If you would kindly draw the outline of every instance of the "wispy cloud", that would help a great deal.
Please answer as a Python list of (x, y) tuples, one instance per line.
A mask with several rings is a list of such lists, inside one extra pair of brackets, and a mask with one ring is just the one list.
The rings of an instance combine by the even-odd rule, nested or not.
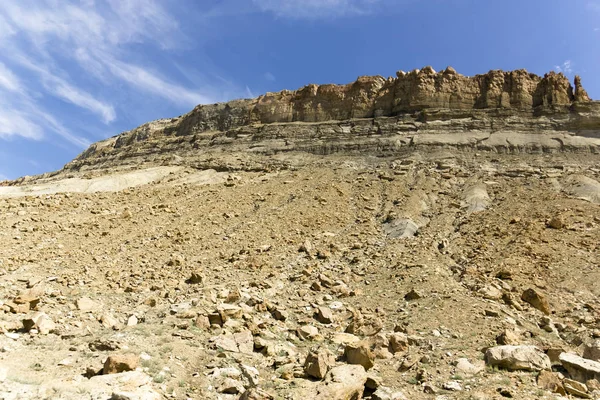
[(270, 12), (278, 16), (283, 17), (299, 19), (311, 19), (363, 15), (372, 13), (376, 7), (384, 3), (384, 0), (253, 0), (254, 4), (263, 11)]
[(39, 75), (40, 81), (48, 93), (72, 104), (78, 107), (86, 109), (100, 116), (105, 123), (109, 123), (115, 120), (116, 114), (113, 106), (106, 102), (97, 99), (92, 95), (68, 82), (64, 79), (50, 72), (51, 66), (49, 65), (40, 66), (24, 55), (20, 54), (19, 50), (14, 50), (12, 60), (22, 66)]
[(555, 66), (555, 70), (558, 72), (562, 72), (566, 74), (570, 74), (573, 73), (573, 62), (570, 60), (565, 60), (561, 65), (557, 65)]
[(17, 135), (29, 139), (40, 140), (42, 137), (43, 131), (41, 127), (31, 120), (30, 116), (26, 113), (24, 113), (17, 109), (1, 107), (0, 110), (0, 138), (5, 138)]
[(38, 140), (48, 133), (53, 133), (79, 148), (90, 144), (83, 134), (75, 134), (55, 117), (54, 108), (50, 109), (49, 98), (55, 98), (92, 114), (103, 124), (111, 124), (119, 118), (119, 114), (128, 112), (120, 102), (123, 84), (129, 87), (129, 95), (162, 99), (172, 104), (186, 107), (214, 101), (213, 90), (208, 87), (187, 88), (161, 73), (159, 68), (147, 67), (142, 53), (136, 60), (131, 51), (133, 46), (150, 46), (160, 52), (175, 50), (185, 38), (176, 19), (160, 0), (84, 0), (63, 4), (55, 0), (21, 0), (17, 2), (0, 2), (0, 137), (17, 136)]
[(140, 66), (130, 63), (120, 61), (106, 57), (107, 58), (97, 61), (103, 65), (97, 65), (98, 69), (103, 67), (112, 73), (113, 76), (117, 77), (140, 90), (151, 93), (157, 96), (162, 97), (174, 103), (182, 105), (191, 106), (201, 103), (209, 103), (214, 101), (211, 97), (189, 90), (182, 86), (171, 82)]
[(22, 90), (20, 82), (18, 77), (4, 64), (0, 61), (0, 87), (11, 92), (21, 92)]

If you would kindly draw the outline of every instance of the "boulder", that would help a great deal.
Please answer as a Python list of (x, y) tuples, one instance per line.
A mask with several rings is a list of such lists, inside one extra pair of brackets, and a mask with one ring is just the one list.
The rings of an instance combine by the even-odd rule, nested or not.
[(575, 354), (569, 353), (563, 353), (558, 357), (561, 363), (568, 372), (571, 378), (580, 382), (585, 382), (593, 379), (600, 380), (600, 362), (595, 361), (583, 358)]
[(214, 344), (216, 348), (226, 351), (232, 352), (239, 353), (251, 354), (254, 349), (254, 339), (252, 334), (250, 330), (245, 330), (239, 333), (231, 334), (226, 334), (214, 337), (211, 340)]
[(365, 369), (359, 365), (343, 365), (331, 369), (327, 375), (325, 381), (316, 386), (309, 397), (305, 397), (306, 399), (323, 400), (352, 400), (361, 399), (364, 391), (364, 386), (367, 379), (367, 375)]
[(531, 288), (524, 291), (521, 297), (522, 300), (528, 303), (533, 307), (539, 310), (545, 314), (549, 315), (551, 311), (549, 303), (545, 296), (538, 292), (534, 289)]
[(557, 373), (549, 371), (542, 370), (537, 378), (537, 383), (538, 387), (551, 392), (560, 394), (565, 395), (566, 393), (560, 378)]
[(496, 337), (496, 340), (497, 344), (502, 345), (515, 345), (519, 343), (520, 341), (519, 335), (514, 331), (509, 329), (505, 329), (501, 334)]
[(466, 376), (478, 374), (480, 372), (484, 369), (484, 365), (476, 365), (472, 363), (466, 358), (459, 358), (456, 363), (456, 372), (460, 375), (468, 375)]
[(409, 346), (407, 334), (397, 332), (390, 335), (389, 340), (389, 347), (391, 352), (394, 353), (404, 352), (408, 350)]
[(564, 379), (563, 384), (564, 388), (567, 393), (578, 397), (585, 398), (589, 398), (591, 397), (587, 394), (588, 390), (587, 386), (585, 384), (569, 379)]
[(139, 364), (139, 357), (134, 355), (113, 355), (108, 357), (104, 364), (103, 375), (113, 374), (135, 370)]
[(327, 350), (323, 348), (313, 349), (308, 355), (305, 361), (304, 368), (305, 373), (309, 376), (319, 379), (324, 379), (328, 371), (335, 363), (335, 359), (332, 353)]
[(29, 331), (32, 329), (37, 329), (41, 335), (45, 335), (50, 333), (56, 330), (56, 325), (48, 315), (42, 312), (37, 312), (30, 317), (23, 320), (23, 324), (24, 330)]
[(361, 342), (349, 344), (345, 347), (344, 355), (348, 364), (360, 365), (366, 370), (367, 370), (373, 367), (375, 358), (374, 354), (370, 350), (368, 342), (364, 341)]
[(329, 324), (333, 323), (334, 319), (333, 313), (331, 309), (323, 306), (318, 308), (316, 315), (316, 319), (321, 323), (325, 324)]
[(519, 370), (534, 371), (547, 370), (551, 369), (551, 363), (548, 356), (535, 346), (518, 346), (506, 345), (489, 348), (485, 354), (485, 360), (488, 365), (510, 370)]

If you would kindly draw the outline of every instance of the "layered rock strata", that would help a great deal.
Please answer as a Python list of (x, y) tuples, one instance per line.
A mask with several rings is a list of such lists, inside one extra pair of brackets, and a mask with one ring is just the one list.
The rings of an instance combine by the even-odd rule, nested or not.
[[(440, 72), (427, 67), (407, 73), (398, 71), (395, 78), (363, 77), (348, 85), (309, 85), (297, 90), (266, 94), (257, 98), (210, 105), (199, 105), (189, 113), (177, 118), (155, 121), (93, 145), (64, 168), (72, 171), (186, 160), (215, 168), (252, 168), (255, 156), (297, 152), (323, 155), (332, 153), (384, 155), (426, 146), (436, 146), (507, 152), (538, 152), (569, 151), (600, 152), (600, 102), (592, 102), (576, 76), (573, 87), (563, 74), (551, 72), (542, 77), (520, 70), (505, 72), (497, 70), (472, 77), (462, 76), (450, 67)], [(272, 157), (256, 163), (276, 162)]]

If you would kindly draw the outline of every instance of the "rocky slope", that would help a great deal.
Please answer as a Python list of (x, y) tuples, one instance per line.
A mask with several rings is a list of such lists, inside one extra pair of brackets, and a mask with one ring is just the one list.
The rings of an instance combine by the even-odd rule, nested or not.
[(262, 168), (266, 166), (279, 167), (301, 163), (304, 156), (329, 154), (385, 156), (408, 152), (420, 148), (443, 147), (501, 152), (553, 152), (557, 151), (600, 152), (600, 103), (591, 101), (577, 76), (573, 87), (564, 75), (551, 72), (542, 77), (519, 70), (510, 72), (494, 71), (472, 77), (462, 76), (451, 68), (437, 73), (430, 67), (408, 73), (398, 72), (396, 78), (362, 77), (348, 85), (310, 85), (298, 90), (267, 94), (254, 99), (199, 106), (189, 113), (177, 118), (155, 121), (94, 145), (65, 167), (69, 173), (170, 163), (202, 166), (221, 170)]
[(124, 400), (193, 399), (253, 400), (294, 399), (348, 400), (459, 399), (564, 399), (568, 396), (600, 399), (600, 231), (599, 104), (589, 100), (577, 78), (574, 89), (562, 74), (539, 77), (522, 72), (495, 72), (467, 79), (450, 69), (437, 74), (428, 68), (392, 79), (362, 78), (352, 85), (312, 87), (223, 104), (203, 106), (180, 118), (153, 122), (93, 146), (59, 172), (0, 186), (0, 399)]

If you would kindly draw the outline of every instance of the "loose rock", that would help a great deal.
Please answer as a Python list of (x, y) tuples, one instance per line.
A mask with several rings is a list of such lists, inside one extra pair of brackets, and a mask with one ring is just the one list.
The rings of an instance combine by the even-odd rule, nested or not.
[(551, 363), (547, 355), (535, 346), (516, 346), (507, 345), (489, 348), (485, 354), (485, 360), (488, 365), (502, 368), (510, 370), (521, 370), (532, 371), (549, 370), (551, 367)]

